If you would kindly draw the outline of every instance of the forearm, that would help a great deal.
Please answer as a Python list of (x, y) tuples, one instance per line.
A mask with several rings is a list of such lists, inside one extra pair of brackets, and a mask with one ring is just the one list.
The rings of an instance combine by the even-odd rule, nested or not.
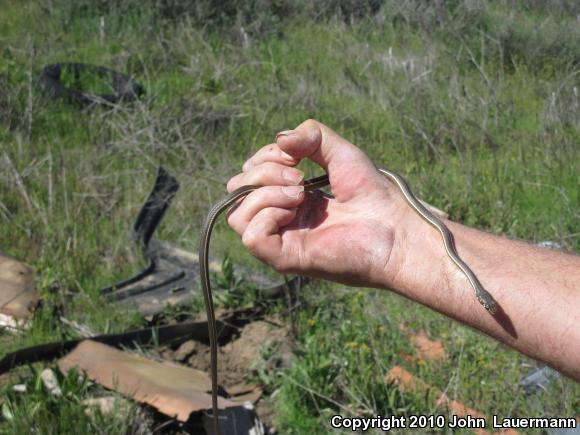
[[(421, 233), (413, 243), (417, 252), (407, 254), (399, 264), (401, 268), (392, 283), (393, 289), (404, 295), (488, 334), (502, 342), (536, 359), (543, 361), (575, 379), (580, 379), (580, 257), (538, 248), (528, 244), (489, 234), (448, 221), (446, 223), (454, 236), (458, 253), (471, 268), (484, 286), (495, 298), (499, 306), (497, 315), (493, 316), (486, 312), (476, 299), (473, 290), (465, 277), (446, 256), (439, 234), (432, 228), (421, 228)], [(414, 239), (413, 234), (402, 238), (409, 243)]]
[[(467, 279), (447, 256), (440, 234), (411, 207), (411, 201), (383, 177), (364, 153), (327, 127), (313, 120), (308, 120), (295, 129), (278, 133), (275, 144), (266, 145), (244, 164), (243, 171), (228, 182), (229, 192), (246, 184), (265, 186), (249, 194), (228, 217), (228, 222), (242, 237), (242, 242), (256, 256), (282, 273), (295, 272), (349, 284), (388, 288), (484, 332), (522, 352), (543, 361), (580, 381), (580, 258), (540, 249), (525, 244), (494, 236), (450, 222), (446, 222), (455, 237), (458, 252), (498, 303), (497, 313), (493, 316), (480, 305)], [(296, 192), (303, 174), (288, 171), (306, 157), (321, 166), (328, 174), (334, 199), (330, 200), (319, 194)], [(295, 194), (290, 194), (286, 188), (292, 187)]]

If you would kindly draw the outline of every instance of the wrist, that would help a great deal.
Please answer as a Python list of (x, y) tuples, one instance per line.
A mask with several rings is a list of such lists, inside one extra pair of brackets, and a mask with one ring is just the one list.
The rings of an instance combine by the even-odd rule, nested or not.
[(452, 282), (453, 275), (449, 259), (439, 232), (406, 204), (406, 212), (395, 226), (395, 233), (392, 254), (384, 270), (382, 283), (384, 288), (389, 289), (418, 302), (438, 309), (447, 305), (447, 299)]

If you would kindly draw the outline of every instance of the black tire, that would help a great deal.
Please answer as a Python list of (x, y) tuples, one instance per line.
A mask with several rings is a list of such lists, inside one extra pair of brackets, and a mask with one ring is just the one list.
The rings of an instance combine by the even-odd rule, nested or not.
[[(45, 66), (41, 72), (39, 77), (39, 81), (42, 87), (52, 100), (62, 99), (72, 103), (84, 106), (94, 104), (116, 104), (123, 101), (131, 101), (140, 97), (144, 92), (144, 88), (130, 77), (117, 71), (105, 67), (79, 63), (59, 63)], [(61, 77), (63, 70), (73, 75), (77, 83), (81, 74), (91, 74), (106, 82), (112, 92), (103, 94), (92, 93), (74, 86), (67, 87), (62, 82)]]

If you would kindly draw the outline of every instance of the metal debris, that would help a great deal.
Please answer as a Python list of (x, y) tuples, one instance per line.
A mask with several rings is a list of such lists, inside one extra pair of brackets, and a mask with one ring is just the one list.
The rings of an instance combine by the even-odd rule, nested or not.
[[(246, 402), (241, 406), (226, 409), (220, 415), (220, 429), (223, 434), (250, 435), (265, 435), (266, 431), (263, 425), (259, 419), (254, 407), (251, 402)], [(204, 414), (203, 419), (203, 425), (204, 429), (208, 435), (214, 435), (212, 418)]]
[(28, 321), (31, 317), (34, 309), (39, 301), (39, 297), (35, 289), (35, 276), (34, 269), (27, 264), (5, 255), (0, 254), (0, 325), (12, 329), (19, 329), (25, 327)]
[(555, 250), (559, 250), (563, 249), (563, 247), (560, 243), (548, 240), (544, 240), (537, 243), (536, 246)]
[[(86, 373), (87, 377), (109, 389), (117, 391), (142, 403), (146, 403), (156, 408), (161, 412), (182, 422), (186, 422), (194, 412), (211, 409), (211, 395), (207, 393), (211, 388), (211, 382), (209, 376), (204, 372), (187, 367), (165, 362), (158, 362), (136, 355), (121, 351), (94, 341), (87, 340), (79, 344), (74, 351), (58, 361), (58, 367), (65, 374), (75, 367)], [(219, 402), (220, 409), (239, 407), (240, 404), (220, 397)]]
[[(139, 311), (144, 316), (154, 315), (162, 311), (166, 305), (176, 305), (191, 301), (191, 292), (200, 292), (201, 286), (199, 279), (199, 262), (198, 255), (153, 238), (154, 233), (164, 216), (179, 188), (179, 184), (176, 178), (160, 166), (154, 186), (138, 215), (130, 238), (136, 246), (140, 248), (144, 257), (148, 260), (149, 264), (143, 271), (132, 277), (100, 290), (101, 294), (111, 302), (120, 302)], [(256, 273), (245, 273), (246, 278), (255, 284), (259, 294), (265, 298), (274, 298), (283, 295), (286, 288), (293, 293), (310, 281), (308, 277), (296, 277), (287, 281), (275, 281), (264, 274)], [(211, 259), (210, 271), (221, 273), (221, 263)]]
[[(53, 100), (62, 99), (68, 102), (82, 107), (97, 104), (110, 106), (118, 103), (136, 100), (144, 93), (144, 88), (131, 77), (114, 70), (101, 66), (72, 62), (66, 62), (44, 66), (39, 76), (39, 82), (46, 94)], [(102, 85), (106, 85), (110, 92), (97, 94), (82, 88), (87, 80), (96, 81)], [(75, 83), (69, 86), (63, 78), (66, 74)]]
[(535, 389), (541, 388), (545, 390), (547, 386), (551, 381), (560, 377), (560, 373), (553, 369), (546, 366), (533, 371), (529, 374), (520, 381), (520, 386), (524, 389), (528, 391), (537, 390)]
[(565, 429), (546, 429), (547, 434), (550, 435), (580, 435), (580, 420), (578, 419), (577, 418), (577, 423), (575, 428)]
[[(94, 341), (117, 346), (124, 346), (147, 345), (154, 341), (158, 344), (177, 343), (184, 340), (191, 339), (208, 342), (208, 334), (207, 321), (199, 321), (154, 327), (114, 334), (107, 334), (90, 337)], [(83, 340), (81, 339), (49, 343), (33, 346), (9, 353), (0, 360), (0, 374), (10, 370), (16, 366), (54, 358), (67, 351), (71, 350)], [(237, 314), (233, 313), (232, 315), (217, 321), (218, 332), (220, 339), (224, 339), (232, 334), (236, 329)]]

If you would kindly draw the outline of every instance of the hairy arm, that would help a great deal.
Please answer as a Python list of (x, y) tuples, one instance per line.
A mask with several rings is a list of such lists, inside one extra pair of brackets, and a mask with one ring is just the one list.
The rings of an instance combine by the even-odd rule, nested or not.
[[(400, 240), (395, 241), (393, 262), (386, 268), (384, 286), (460, 321), (485, 333), (529, 356), (544, 362), (573, 378), (580, 380), (580, 257), (537, 247), (524, 242), (512, 240), (483, 232), (449, 221), (445, 221), (454, 236), (457, 251), (478, 277), (483, 285), (495, 298), (499, 307), (496, 316), (491, 316), (482, 309), (465, 277), (446, 257), (438, 233), (424, 225), (400, 233)], [(397, 243), (405, 244), (406, 248), (397, 249)], [(397, 251), (403, 254), (395, 260)]]
[[(460, 321), (489, 335), (525, 354), (544, 362), (580, 381), (580, 257), (538, 248), (525, 243), (489, 234), (449, 221), (444, 221), (453, 234), (458, 253), (498, 303), (497, 313), (493, 316), (481, 306), (466, 278), (446, 254), (440, 234), (411, 208), (395, 185), (385, 179), (361, 150), (322, 124), (309, 119), (294, 130), (279, 133), (275, 142), (262, 148), (244, 164), (242, 172), (228, 182), (229, 192), (246, 184), (264, 186), (250, 194), (229, 213), (228, 221), (253, 255), (281, 272), (314, 276), (355, 286), (389, 289)], [(303, 175), (296, 167), (302, 159), (310, 159), (322, 167), (329, 176), (334, 199), (313, 192), (305, 192), (301, 186)]]

